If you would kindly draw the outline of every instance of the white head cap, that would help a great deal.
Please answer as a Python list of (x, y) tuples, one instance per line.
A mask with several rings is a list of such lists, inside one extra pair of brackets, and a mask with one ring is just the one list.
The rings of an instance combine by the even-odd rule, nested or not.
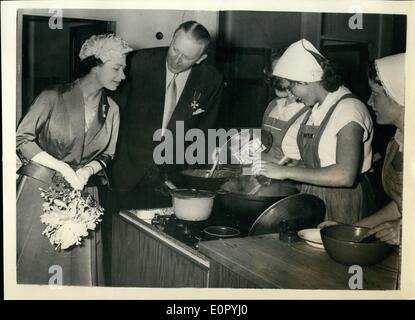
[(396, 102), (403, 107), (405, 104), (405, 53), (404, 53), (394, 55), (375, 60), (375, 65), (379, 79), (381, 82), (383, 87), (388, 95)]
[(314, 82), (322, 80), (323, 74), (323, 69), (310, 51), (323, 60), (325, 59), (309, 41), (305, 39), (302, 39), (290, 45), (278, 61), (273, 71), (273, 75), (295, 81), (306, 82)]

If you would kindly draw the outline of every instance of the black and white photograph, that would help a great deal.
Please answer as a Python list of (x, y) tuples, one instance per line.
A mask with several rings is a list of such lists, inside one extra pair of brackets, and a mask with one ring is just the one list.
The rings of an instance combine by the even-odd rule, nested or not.
[[(9, 299), (106, 299), (189, 298), (217, 298), (280, 299), (287, 288), (292, 299), (321, 296), (358, 299), (363, 297), (414, 298), (413, 209), (414, 166), (413, 145), (403, 143), (415, 137), (411, 127), (415, 112), (406, 106), (414, 103), (414, 95), (407, 88), (412, 85), (413, 49), (413, 1), (344, 1), (339, 3), (323, 1), (242, 2), (227, 8), (222, 1), (187, 3), (183, 1), (160, 4), (103, 1), (93, 2), (2, 2), (2, 59), (3, 167), (5, 294)], [(138, 289), (140, 296), (125, 289)]]

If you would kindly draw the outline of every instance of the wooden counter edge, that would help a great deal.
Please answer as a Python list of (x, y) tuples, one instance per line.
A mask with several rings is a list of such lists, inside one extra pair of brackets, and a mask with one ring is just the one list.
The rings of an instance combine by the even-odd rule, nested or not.
[(158, 240), (165, 245), (174, 249), (185, 257), (190, 259), (198, 263), (202, 267), (209, 269), (210, 267), (210, 263), (209, 259), (192, 248), (184, 244), (163, 232), (150, 224), (139, 218), (133, 213), (126, 210), (124, 210), (118, 213), (119, 217), (128, 223), (133, 225), (150, 236)]

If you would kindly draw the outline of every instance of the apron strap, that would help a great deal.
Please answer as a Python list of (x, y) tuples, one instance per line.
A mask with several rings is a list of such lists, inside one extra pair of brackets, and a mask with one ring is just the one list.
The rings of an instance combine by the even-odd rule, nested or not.
[[(272, 111), (273, 107), (269, 110), (267, 109), (268, 112), (266, 116), (264, 114), (263, 127), (264, 131), (272, 132), (264, 127), (269, 126), (274, 129), (279, 131), (279, 134), (273, 135), (272, 147), (280, 149), (282, 152), (282, 142), (285, 136), (290, 128), (295, 122), (299, 117), (310, 109), (306, 106), (305, 106), (299, 110), (287, 121), (283, 121), (278, 119), (272, 118), (274, 125), (268, 123), (269, 115)], [(275, 107), (276, 103), (274, 106)]]
[[(297, 140), (300, 151), (300, 154), (304, 162), (307, 158), (306, 152), (312, 152), (311, 156), (313, 160), (313, 164), (307, 163), (306, 162), (306, 166), (310, 166), (314, 168), (321, 168), (321, 162), (318, 153), (318, 148), (321, 138), (332, 115), (334, 111), (338, 105), (341, 101), (349, 98), (353, 98), (359, 100), (358, 97), (351, 93), (347, 93), (337, 100), (337, 102), (331, 106), (320, 125), (315, 127), (318, 127), (316, 132), (311, 135), (306, 132), (305, 128), (310, 126), (306, 125), (311, 115), (312, 110), (309, 110), (308, 114), (305, 117), (301, 125), (297, 136)], [(309, 148), (305, 148), (306, 139), (310, 139), (309, 142), (311, 144)]]
[[(297, 136), (297, 143), (299, 148), (301, 159), (305, 162), (306, 155), (305, 154), (305, 142), (306, 134), (305, 136), (304, 130), (309, 119), (311, 115), (312, 110), (310, 109), (305, 116), (300, 126)], [(311, 136), (310, 139), (312, 138)]]
[(298, 111), (295, 115), (288, 120), (285, 126), (282, 130), (281, 135), (280, 143), (280, 147), (282, 147), (282, 142), (285, 136), (289, 129), (299, 117), (308, 111), (310, 109), (306, 106), (303, 107), (303, 108)]
[(273, 109), (277, 106), (278, 102), (278, 98), (273, 98), (275, 99), (271, 100), (266, 109), (263, 115), (263, 119), (262, 122), (264, 123), (267, 118)]

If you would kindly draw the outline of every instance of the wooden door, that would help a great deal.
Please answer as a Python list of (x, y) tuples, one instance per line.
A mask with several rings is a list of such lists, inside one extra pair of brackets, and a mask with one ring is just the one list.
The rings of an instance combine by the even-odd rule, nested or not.
[(75, 80), (76, 64), (80, 48), (85, 40), (94, 34), (115, 32), (115, 22), (85, 19), (63, 18), (62, 29), (51, 29), (49, 26), (49, 17), (43, 16), (23, 15), (22, 20), (22, 38), (21, 51), (22, 55), (21, 66), (21, 83), (21, 114), (17, 120), (24, 116), (33, 100), (40, 92), (49, 87), (56, 84), (69, 82)]

